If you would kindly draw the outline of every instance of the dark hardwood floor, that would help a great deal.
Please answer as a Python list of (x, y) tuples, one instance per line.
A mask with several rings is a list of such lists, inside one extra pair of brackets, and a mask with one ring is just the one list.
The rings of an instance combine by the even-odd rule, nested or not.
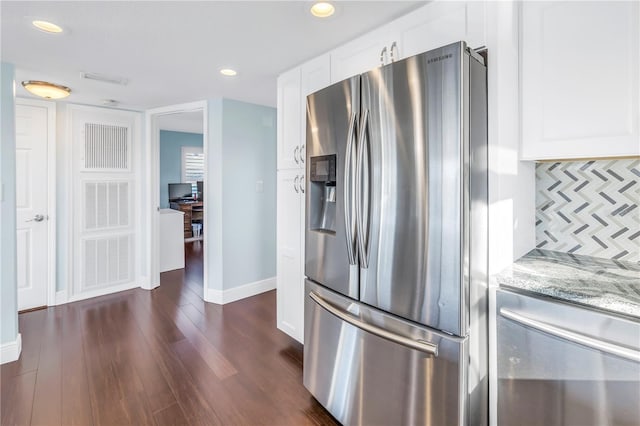
[(222, 306), (203, 303), (202, 298), (202, 254), (200, 242), (188, 243), (186, 269), (162, 274), (160, 287), (152, 291), (138, 289), (18, 315), (23, 344), (21, 359), (1, 366), (1, 425), (20, 425), (274, 425), (335, 424), (334, 420), (310, 395), (302, 385), (302, 346), (275, 328), (276, 300), (274, 291)]

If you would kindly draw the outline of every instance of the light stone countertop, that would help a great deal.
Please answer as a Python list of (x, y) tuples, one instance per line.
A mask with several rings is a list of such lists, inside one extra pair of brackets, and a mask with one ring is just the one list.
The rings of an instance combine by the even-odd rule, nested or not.
[(503, 287), (534, 293), (562, 300), (640, 319), (640, 263), (620, 261), (539, 249), (534, 249), (516, 261), (508, 268), (496, 276), (498, 284)]

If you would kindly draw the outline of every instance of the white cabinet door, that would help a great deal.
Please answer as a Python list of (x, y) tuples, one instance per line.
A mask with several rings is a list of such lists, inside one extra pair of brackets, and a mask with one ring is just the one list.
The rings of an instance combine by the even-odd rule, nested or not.
[(381, 66), (382, 62), (388, 63), (389, 59), (389, 34), (386, 28), (384, 30), (371, 32), (336, 49), (331, 52), (331, 82), (335, 83), (358, 74), (369, 71), (377, 67)]
[(551, 159), (640, 155), (639, 108), (639, 81), (640, 41), (639, 24), (640, 4), (636, 2), (524, 2), (523, 10), (521, 47), (522, 53), (522, 159)]
[(485, 28), (485, 2), (433, 2), (393, 22), (390, 30), (392, 35), (390, 43), (396, 42), (397, 47), (394, 51), (395, 58), (405, 58), (459, 41), (466, 41), (469, 47), (474, 48), (486, 45)]
[(277, 324), (278, 328), (299, 341), (303, 342), (303, 281), (301, 243), (302, 239), (301, 210), (302, 195), (300, 185), (302, 173), (298, 170), (292, 170), (278, 171), (277, 185)]
[(331, 84), (330, 73), (330, 54), (325, 54), (306, 63), (301, 66), (301, 100), (300, 104), (301, 112), (301, 136), (302, 144), (300, 147), (300, 161), (304, 167), (306, 156), (306, 97), (311, 94), (330, 85)]
[(301, 79), (300, 68), (298, 67), (279, 76), (278, 80), (277, 107), (278, 126), (277, 127), (277, 138), (278, 142), (277, 149), (278, 158), (277, 163), (278, 170), (286, 169), (297, 168), (301, 166), (300, 162), (299, 151), (302, 144), (301, 115)]
[(325, 54), (305, 63), (301, 67), (301, 82), (302, 104), (306, 104), (306, 96), (330, 85), (331, 83), (330, 75), (331, 67), (331, 59), (329, 54)]

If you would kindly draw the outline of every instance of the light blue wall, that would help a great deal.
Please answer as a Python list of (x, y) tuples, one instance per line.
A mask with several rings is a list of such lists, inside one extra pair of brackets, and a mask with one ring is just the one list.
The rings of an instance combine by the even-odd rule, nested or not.
[(183, 146), (192, 146), (203, 147), (203, 134), (180, 132), (160, 130), (160, 208), (169, 208), (168, 193), (168, 183), (181, 183), (181, 158)]
[(6, 63), (0, 63), (0, 70), (0, 173), (3, 190), (3, 198), (0, 204), (0, 333), (0, 344), (16, 341), (18, 330), (17, 303), (16, 252), (16, 206), (15, 133), (14, 74), (14, 65)]
[[(223, 285), (225, 290), (242, 285), (274, 277), (276, 272), (276, 109), (227, 99), (222, 100), (222, 181), (223, 255)], [(257, 192), (256, 185), (258, 181), (262, 181), (262, 192)]]

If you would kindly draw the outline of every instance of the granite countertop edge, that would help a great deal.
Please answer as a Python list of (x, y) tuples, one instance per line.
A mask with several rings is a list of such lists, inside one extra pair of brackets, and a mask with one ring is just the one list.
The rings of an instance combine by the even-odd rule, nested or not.
[(640, 320), (640, 263), (606, 259), (539, 249), (534, 249), (516, 261), (508, 268), (496, 275), (496, 281), (500, 287), (516, 290), (521, 290), (532, 295), (540, 295), (583, 306)]

